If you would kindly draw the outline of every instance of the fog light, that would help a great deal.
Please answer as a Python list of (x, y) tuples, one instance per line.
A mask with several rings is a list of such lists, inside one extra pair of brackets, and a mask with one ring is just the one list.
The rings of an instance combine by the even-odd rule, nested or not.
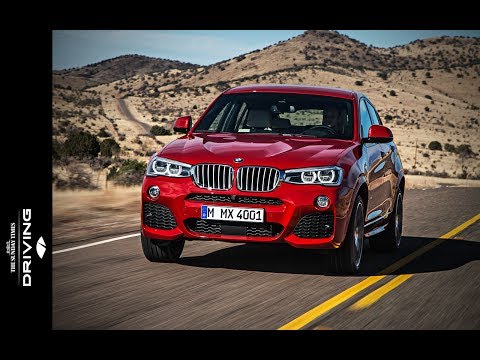
[(328, 207), (330, 202), (329, 203), (329, 198), (326, 196), (318, 196), (315, 202), (317, 207), (322, 208), (326, 208)]
[(148, 193), (150, 197), (154, 199), (158, 198), (159, 194), (160, 194), (160, 190), (158, 186), (152, 186), (148, 189)]

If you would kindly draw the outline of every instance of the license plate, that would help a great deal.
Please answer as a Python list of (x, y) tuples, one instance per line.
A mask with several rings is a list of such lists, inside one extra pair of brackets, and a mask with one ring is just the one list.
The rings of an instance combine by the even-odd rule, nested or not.
[(264, 209), (241, 208), (237, 207), (230, 207), (212, 206), (202, 205), (201, 210), (201, 219), (218, 220), (231, 221), (254, 222), (264, 222)]

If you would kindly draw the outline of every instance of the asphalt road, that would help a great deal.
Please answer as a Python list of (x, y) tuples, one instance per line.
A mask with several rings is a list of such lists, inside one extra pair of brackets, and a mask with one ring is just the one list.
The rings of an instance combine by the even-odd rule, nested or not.
[[(435, 240), (480, 213), (480, 188), (441, 188), (432, 190), (408, 190), (405, 195), (404, 236), (401, 250), (394, 254), (376, 253), (366, 250), (362, 275), (356, 276), (339, 276), (328, 272), (326, 256), (316, 252), (294, 249), (286, 246), (250, 245), (203, 241), (187, 242), (181, 260), (175, 264), (150, 263), (144, 258), (138, 236), (61, 253), (54, 252), (80, 244), (62, 244), (54, 247), (53, 264), (53, 329), (278, 329), (313, 309), (320, 309), (300, 328), (321, 330), (336, 329), (480, 329), (480, 220), (442, 242)], [(355, 285), (376, 278), (377, 273), (410, 254), (411, 261), (358, 293), (351, 295)], [(430, 249), (418, 257), (416, 250)]]

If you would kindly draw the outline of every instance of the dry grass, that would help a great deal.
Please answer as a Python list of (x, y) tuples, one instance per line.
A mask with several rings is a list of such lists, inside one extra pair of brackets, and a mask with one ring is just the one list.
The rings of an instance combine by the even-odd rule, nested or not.
[(140, 229), (140, 211), (141, 187), (120, 187), (116, 186), (103, 190), (53, 191), (53, 244), (55, 245), (91, 239), (93, 235), (99, 237), (135, 231)]

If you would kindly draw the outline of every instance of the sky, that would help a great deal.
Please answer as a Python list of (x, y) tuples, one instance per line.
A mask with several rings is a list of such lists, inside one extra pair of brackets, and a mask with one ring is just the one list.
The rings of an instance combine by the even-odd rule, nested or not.
[[(252, 51), (301, 34), (305, 30), (54, 30), (52, 35), (53, 45), (52, 61), (53, 69), (57, 70), (82, 66), (122, 55), (133, 54), (184, 61), (201, 65), (208, 65)], [(341, 33), (367, 44), (380, 47), (388, 47), (405, 44), (418, 39), (436, 36), (461, 36), (480, 37), (480, 30), (337, 30)]]

